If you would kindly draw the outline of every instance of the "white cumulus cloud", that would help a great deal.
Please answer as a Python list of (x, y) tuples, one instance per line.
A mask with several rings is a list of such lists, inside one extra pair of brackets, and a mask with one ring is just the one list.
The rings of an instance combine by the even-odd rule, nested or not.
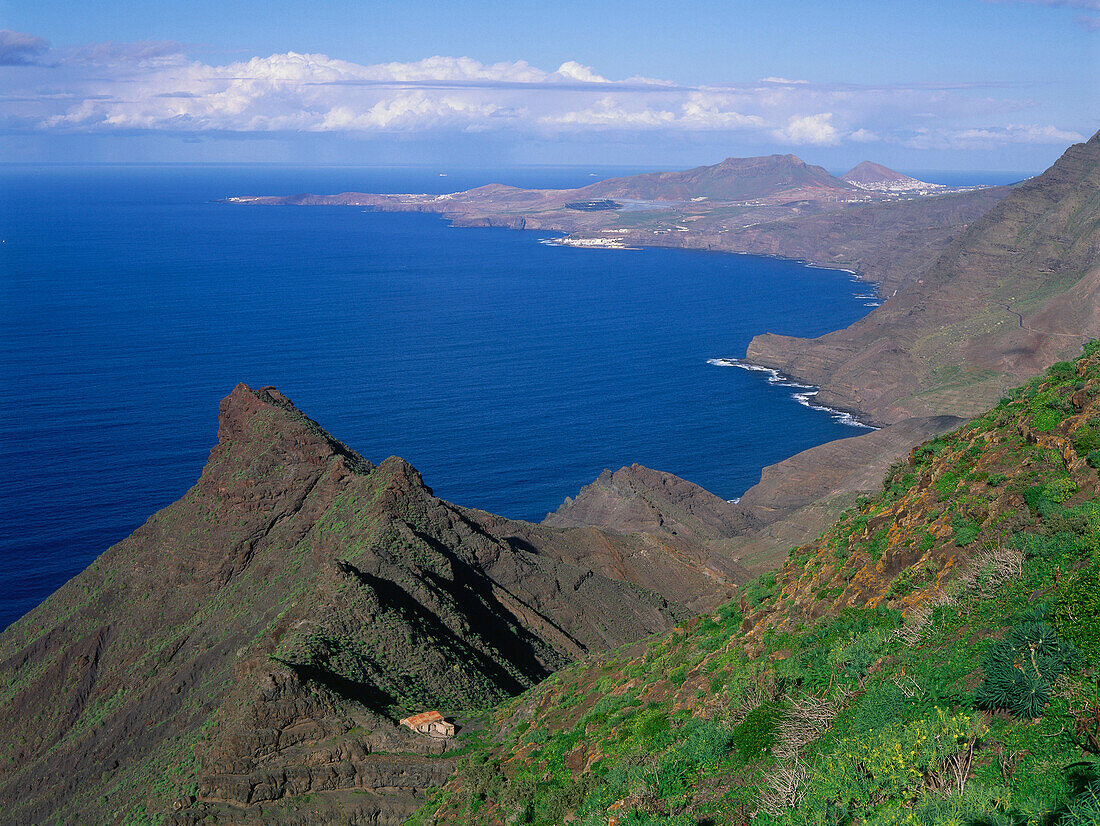
[(818, 114), (792, 117), (786, 126), (774, 131), (775, 138), (781, 142), (796, 145), (834, 145), (839, 143), (840, 137), (836, 128), (832, 123), (833, 113), (819, 113)]
[(972, 84), (834, 84), (770, 77), (757, 81), (685, 86), (663, 79), (643, 77), (614, 78), (573, 60), (547, 71), (522, 60), (485, 63), (469, 57), (431, 56), (417, 61), (358, 63), (319, 54), (288, 52), (215, 65), (191, 58), (184, 47), (171, 42), (105, 43), (58, 49), (31, 35), (5, 31), (0, 38), (0, 59), (17, 66), (0, 74), (0, 129), (104, 133), (126, 131), (173, 133), (191, 137), (205, 133), (345, 133), (349, 134), (498, 132), (553, 138), (617, 133), (731, 135), (743, 144), (809, 146), (885, 142), (917, 148), (1003, 145), (1013, 143), (1063, 143), (1081, 138), (1075, 131), (1051, 124), (1012, 125), (1011, 115), (1034, 107), (1034, 101), (1016, 98), (1009, 87)]

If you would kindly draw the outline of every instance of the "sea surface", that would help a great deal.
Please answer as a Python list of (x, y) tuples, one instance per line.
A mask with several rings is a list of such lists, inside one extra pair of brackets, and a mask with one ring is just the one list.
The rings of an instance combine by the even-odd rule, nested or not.
[(342, 191), (447, 192), (496, 181), (523, 186), (570, 187), (634, 169), (531, 168), (453, 171), (414, 168), (231, 166), (0, 166), (0, 629), (16, 619), (194, 483), (216, 438), (217, 403), (239, 382), (276, 386), (337, 437), (375, 462), (395, 453), (414, 463), (438, 495), (460, 504), (536, 521), (606, 469), (636, 462), (678, 474), (730, 499), (757, 482), (761, 467), (812, 446), (861, 431), (808, 404), (804, 389), (769, 382), (767, 374), (720, 367), (759, 331), (815, 336), (851, 323), (868, 312), (874, 295), (849, 274), (765, 258), (670, 250), (592, 250), (542, 244), (546, 234), (495, 229), (456, 229), (432, 215), (365, 213), (354, 207), (244, 207), (215, 203), (228, 195)]

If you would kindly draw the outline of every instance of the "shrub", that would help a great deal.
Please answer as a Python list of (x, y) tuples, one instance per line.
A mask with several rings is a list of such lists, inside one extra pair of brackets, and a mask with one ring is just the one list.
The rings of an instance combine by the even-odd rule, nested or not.
[(916, 573), (915, 566), (911, 566), (900, 573), (891, 583), (885, 594), (887, 599), (892, 599), (901, 597), (911, 593), (914, 589), (914, 585), (913, 580)]
[(748, 713), (745, 718), (730, 734), (729, 745), (737, 751), (745, 762), (753, 762), (760, 759), (774, 745), (776, 729), (783, 712), (781, 704), (769, 702), (760, 705)]
[[(863, 807), (888, 799), (911, 799), (921, 787), (930, 770), (952, 756), (967, 749), (977, 739), (984, 736), (987, 730), (980, 720), (965, 714), (953, 714), (937, 705), (920, 718), (906, 722), (898, 722), (876, 731), (856, 731), (836, 744), (835, 750), (823, 756), (814, 766), (807, 787), (803, 815), (810, 815), (815, 810), (822, 815), (837, 805), (850, 812), (852, 806)], [(849, 823), (851, 819), (832, 820), (804, 817), (799, 822)]]
[(1045, 486), (1045, 496), (1052, 501), (1058, 503), (1064, 502), (1077, 493), (1078, 489), (1077, 485), (1069, 477), (1054, 480)]
[(1074, 509), (1066, 508), (1052, 510), (1039, 531), (1044, 534), (1071, 534), (1079, 544), (1083, 543), (1085, 535), (1089, 533), (1089, 523), (1086, 514)]
[(882, 528), (873, 536), (871, 541), (867, 546), (866, 551), (868, 555), (873, 561), (877, 561), (881, 558), (887, 547), (888, 543), (888, 528)]
[(1042, 534), (1018, 534), (1012, 542), (1015, 548), (1024, 552), (1028, 557), (1044, 559), (1050, 561), (1080, 556), (1083, 549), (1082, 537), (1075, 533), (1062, 531), (1057, 533), (1049, 532)]
[(1051, 685), (1070, 663), (1073, 656), (1073, 648), (1046, 622), (1025, 620), (1011, 629), (1004, 638), (994, 643), (987, 652), (984, 663), (985, 677), (975, 691), (975, 703), (980, 707), (990, 709), (1007, 709), (1019, 718), (1039, 718), (1050, 699)]
[(649, 709), (636, 715), (631, 724), (631, 733), (633, 738), (637, 740), (648, 749), (652, 749), (661, 741), (665, 739), (670, 729), (670, 718), (667, 708), (659, 707)]
[(1057, 504), (1053, 496), (1064, 496), (1068, 499), (1072, 494), (1065, 495), (1065, 489), (1059, 486), (1052, 487), (1053, 483), (1046, 485), (1034, 485), (1028, 488), (1023, 492), (1023, 496), (1029, 508), (1042, 518), (1046, 518), (1054, 511)]
[(941, 497), (947, 497), (954, 493), (960, 482), (960, 476), (956, 473), (952, 471), (942, 474), (933, 484), (935, 490), (939, 493)]
[(1100, 450), (1100, 430), (1095, 426), (1098, 422), (1094, 419), (1076, 430), (1073, 435), (1073, 444), (1076, 452), (1080, 455), (1086, 455), (1094, 451)]
[(535, 745), (542, 744), (549, 740), (549, 733), (547, 729), (543, 728), (539, 728), (528, 732), (522, 739), (523, 744)]
[(908, 461), (905, 459), (900, 459), (891, 464), (888, 468), (883, 480), (883, 488), (884, 492), (890, 491), (896, 476), (900, 475), (908, 466)]
[(1049, 367), (1047, 373), (1048, 379), (1054, 383), (1060, 383), (1075, 379), (1077, 374), (1076, 363), (1071, 361), (1062, 361), (1054, 364)]
[(899, 499), (914, 486), (917, 480), (917, 475), (909, 466), (908, 459), (901, 459), (892, 464), (885, 475), (883, 483), (883, 492)]
[(1054, 391), (1048, 390), (1035, 396), (1030, 402), (1029, 409), (1033, 429), (1042, 432), (1050, 431), (1074, 411), (1072, 406), (1066, 398)]
[(696, 718), (691, 718), (680, 731), (683, 742), (680, 746), (680, 750), (691, 757), (693, 762), (702, 765), (712, 765), (727, 757), (733, 746), (734, 736), (733, 731), (713, 721)]
[(855, 678), (863, 676), (871, 665), (881, 657), (887, 647), (889, 636), (887, 629), (875, 628), (860, 635), (849, 645), (833, 657), (836, 665), (842, 668), (848, 676)]
[(956, 546), (962, 547), (970, 544), (976, 540), (980, 532), (980, 527), (977, 522), (960, 517), (956, 517), (951, 523), (954, 534), (954, 538)]
[(894, 724), (901, 718), (905, 710), (906, 698), (893, 682), (877, 683), (869, 687), (853, 708), (846, 729), (853, 734), (858, 734), (878, 730)]

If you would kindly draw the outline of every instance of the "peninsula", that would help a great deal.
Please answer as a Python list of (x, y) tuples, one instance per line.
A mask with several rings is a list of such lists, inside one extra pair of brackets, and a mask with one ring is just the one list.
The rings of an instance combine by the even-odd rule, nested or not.
[[(456, 226), (504, 227), (565, 234), (556, 241), (578, 247), (606, 248), (657, 246), (779, 256), (853, 270), (891, 292), (927, 262), (929, 254), (940, 251), (961, 228), (985, 212), (1008, 192), (1007, 187), (944, 187), (920, 182), (880, 166), (862, 164), (847, 174), (856, 176), (850, 182), (789, 154), (749, 158), (729, 158), (717, 164), (678, 172), (652, 173), (609, 179), (571, 190), (534, 190), (494, 184), (442, 195), (343, 192), (335, 195), (237, 196), (225, 201), (237, 205), (345, 205), (376, 211), (437, 213)], [(913, 182), (915, 187), (899, 186), (898, 181)]]

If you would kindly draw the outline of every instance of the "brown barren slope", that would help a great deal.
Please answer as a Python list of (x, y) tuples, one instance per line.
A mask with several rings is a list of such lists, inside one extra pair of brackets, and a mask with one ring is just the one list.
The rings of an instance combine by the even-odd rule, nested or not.
[(1100, 308), (1096, 293), (1100, 260), (1100, 133), (1087, 142), (1073, 146), (1045, 173), (1019, 186), (956, 239), (919, 278), (861, 321), (844, 330), (810, 340), (767, 334), (755, 337), (748, 349), (748, 359), (823, 388), (817, 399), (824, 405), (863, 412), (882, 424), (911, 416), (947, 414), (969, 417), (990, 406), (1010, 385), (1079, 350), (1085, 340), (1100, 334)]

